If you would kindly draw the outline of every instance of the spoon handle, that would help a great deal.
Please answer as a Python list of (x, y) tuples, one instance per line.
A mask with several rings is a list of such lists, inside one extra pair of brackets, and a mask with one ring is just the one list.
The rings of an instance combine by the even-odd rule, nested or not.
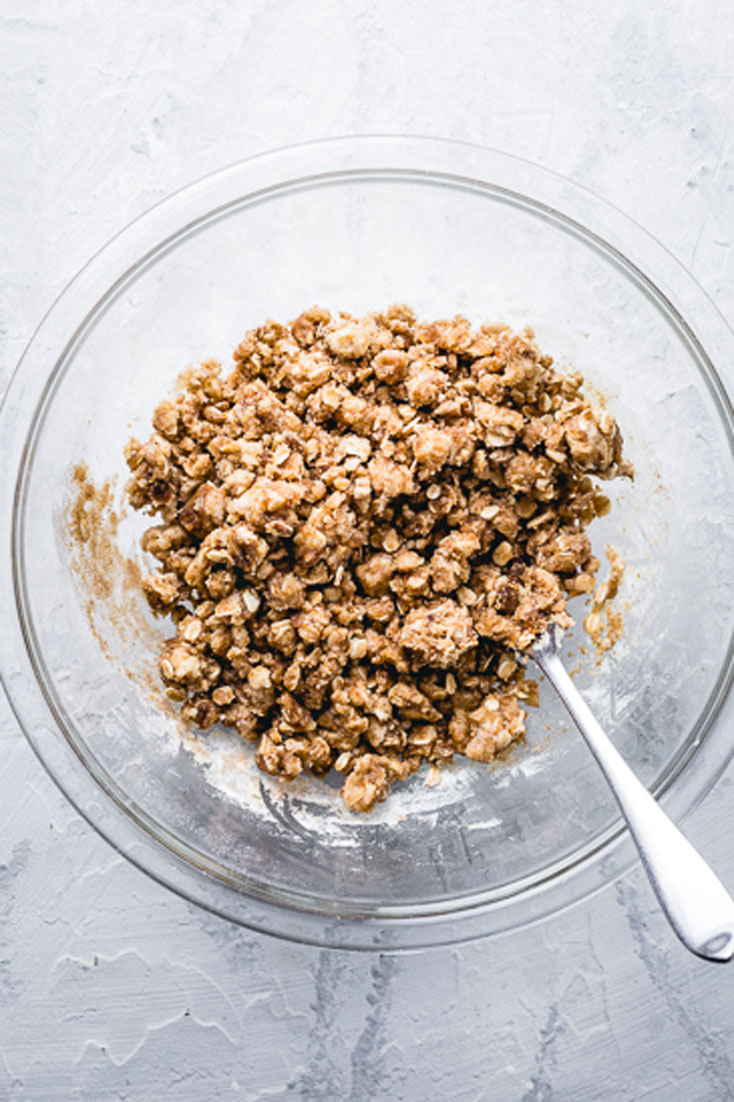
[(553, 627), (533, 649), (532, 656), (550, 681), (594, 755), (614, 794), (637, 847), (644, 867), (661, 906), (675, 932), (686, 947), (702, 958), (722, 962), (730, 960), (734, 954), (734, 901), (708, 865), (672, 822), (625, 762), (602, 729), (568, 674), (558, 653), (557, 629)]

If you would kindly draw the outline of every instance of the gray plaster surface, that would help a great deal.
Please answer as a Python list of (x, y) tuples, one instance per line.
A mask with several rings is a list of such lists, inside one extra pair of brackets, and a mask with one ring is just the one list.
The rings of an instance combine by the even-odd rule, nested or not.
[[(473, 141), (519, 154), (583, 183), (640, 221), (690, 269), (730, 321), (734, 321), (734, 10), (726, 0), (616, 0), (604, 6), (557, 0), (463, 0), (459, 3), (370, 0), (157, 0), (3, 0), (0, 16), (0, 380), (5, 383), (40, 318), (72, 275), (111, 235), (172, 190), (241, 157), (298, 141), (347, 133), (427, 133)], [(43, 771), (3, 702), (0, 717), (0, 1100), (208, 1100), (241, 1097), (249, 1102), (403, 1100), (410, 1102), (718, 1102), (734, 1098), (734, 967), (713, 967), (693, 958), (672, 938), (639, 869), (611, 888), (536, 927), (489, 940), (401, 957), (353, 955), (287, 944), (233, 926), (181, 900), (126, 863), (78, 817)], [(685, 827), (730, 885), (734, 887), (734, 769), (730, 768)]]

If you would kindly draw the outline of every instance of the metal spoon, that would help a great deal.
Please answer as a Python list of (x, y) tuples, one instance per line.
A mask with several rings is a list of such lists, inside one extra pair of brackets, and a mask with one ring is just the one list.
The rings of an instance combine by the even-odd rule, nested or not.
[(637, 847), (644, 867), (661, 906), (675, 932), (686, 947), (702, 958), (721, 963), (734, 957), (734, 901), (708, 865), (672, 822), (619, 754), (595, 718), (564, 667), (559, 653), (562, 630), (552, 624), (529, 653), (551, 683), (584, 738), (611, 787)]

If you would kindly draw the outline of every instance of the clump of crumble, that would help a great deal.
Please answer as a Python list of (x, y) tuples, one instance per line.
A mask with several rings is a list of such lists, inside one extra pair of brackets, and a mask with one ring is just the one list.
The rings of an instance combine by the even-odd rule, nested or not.
[(522, 701), (532, 703), (538, 693), (517, 658), (552, 621), (567, 627), (566, 596), (592, 592), (598, 567), (584, 528), (609, 505), (591, 479), (631, 475), (616, 422), (607, 411), (584, 400), (581, 375), (563, 376), (539, 350), (529, 329), (517, 334), (504, 326), (471, 327), (465, 318), (421, 323), (405, 305), (359, 319), (313, 307), (287, 326), (270, 321), (245, 335), (227, 375), (212, 361), (189, 374), (182, 395), (157, 406), (150, 440), (127, 447), (130, 502), (162, 520), (144, 534), (143, 545), (160, 563), (142, 585), (153, 611), (173, 618), (177, 633), (163, 645), (159, 668), (168, 693), (188, 720), (203, 730), (221, 722), (257, 745), (255, 761), (266, 772), (292, 778), (305, 769), (321, 775), (333, 767), (345, 775), (342, 796), (350, 809), (367, 812), (424, 761), (439, 765), (457, 753), (486, 763), (524, 734)]

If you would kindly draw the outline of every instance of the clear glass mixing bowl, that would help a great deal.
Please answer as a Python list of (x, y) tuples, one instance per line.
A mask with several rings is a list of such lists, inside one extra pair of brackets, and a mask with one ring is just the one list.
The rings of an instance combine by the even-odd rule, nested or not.
[[(623, 429), (637, 481), (612, 486), (613, 511), (590, 530), (598, 554), (611, 542), (627, 560), (625, 637), (601, 663), (579, 651), (578, 633), (567, 641), (581, 689), (629, 762), (678, 819), (701, 797), (729, 757), (725, 695), (731, 672), (733, 473), (731, 412), (721, 380), (734, 360), (734, 338), (718, 313), (689, 275), (636, 224), (586, 191), (525, 162), (462, 144), (398, 137), (347, 139), (292, 148), (232, 166), (167, 199), (115, 238), (76, 278), (43, 321), (12, 381), (3, 412), (4, 518), (12, 565), (2, 576), (3, 677), (18, 718), (44, 765), (79, 810), (126, 856), (174, 890), (235, 921), (299, 940), (351, 947), (405, 948), (493, 933), (535, 920), (612, 880), (635, 856), (612, 799), (586, 749), (546, 685), (529, 723), (527, 743), (494, 768), (459, 760), (433, 789), (417, 774), (370, 816), (349, 815), (328, 782), (301, 779), (288, 788), (254, 770), (252, 750), (227, 733), (182, 742), (173, 712), (163, 710), (155, 684), (157, 642), (167, 629), (150, 618), (140, 597), (107, 562), (109, 601), (93, 600), (74, 571), (64, 528), (74, 466), (83, 460), (97, 483), (113, 478), (119, 503), (125, 478), (123, 448), (131, 433), (148, 434), (151, 410), (186, 364), (214, 356), (226, 362), (246, 329), (266, 318), (289, 319), (313, 303), (357, 313), (405, 300), (426, 318), (453, 315), (533, 326), (542, 349), (583, 374), (604, 396)], [(138, 541), (145, 519), (126, 516), (116, 535), (123, 555), (142, 564)]]

